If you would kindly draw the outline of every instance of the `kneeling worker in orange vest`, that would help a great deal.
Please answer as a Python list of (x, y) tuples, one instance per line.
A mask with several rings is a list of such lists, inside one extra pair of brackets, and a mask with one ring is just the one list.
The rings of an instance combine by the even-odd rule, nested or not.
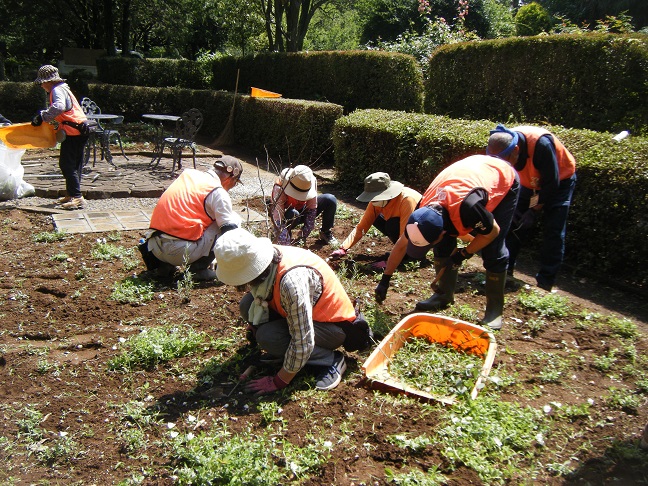
[(267, 238), (258, 238), (243, 229), (236, 229), (228, 232), (217, 240), (214, 250), (218, 264), (216, 268), (218, 279), (228, 285), (249, 288), (250, 292), (243, 297), (240, 304), (241, 315), (249, 324), (249, 329), (260, 347), (283, 364), (275, 376), (266, 376), (248, 382), (246, 389), (259, 395), (274, 392), (286, 387), (306, 364), (317, 367), (316, 388), (320, 390), (330, 390), (338, 385), (346, 368), (344, 355), (336, 349), (342, 346), (348, 351), (366, 349), (371, 343), (371, 331), (362, 314), (357, 312), (337, 276), (324, 260), (310, 251), (296, 247), (275, 245)]

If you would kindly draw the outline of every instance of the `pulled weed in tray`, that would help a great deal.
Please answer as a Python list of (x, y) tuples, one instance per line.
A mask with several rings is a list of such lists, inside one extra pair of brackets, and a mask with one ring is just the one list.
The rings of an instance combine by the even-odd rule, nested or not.
[(394, 356), (389, 368), (392, 376), (417, 389), (433, 394), (443, 396), (469, 394), (482, 368), (483, 360), (479, 357), (440, 343), (433, 343), (424, 338), (412, 338), (405, 343)]

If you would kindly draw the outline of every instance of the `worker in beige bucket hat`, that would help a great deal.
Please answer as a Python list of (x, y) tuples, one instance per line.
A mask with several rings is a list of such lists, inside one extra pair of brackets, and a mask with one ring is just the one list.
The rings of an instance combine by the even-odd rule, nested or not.
[[(399, 182), (392, 180), (388, 173), (382, 172), (375, 172), (366, 177), (364, 183), (364, 191), (355, 199), (359, 201), (368, 203), (362, 218), (353, 230), (341, 244), (339, 248), (332, 253), (330, 257), (337, 258), (343, 257), (369, 230), (372, 226), (390, 239), (392, 243), (396, 242), (403, 233), (409, 217), (416, 208), (418, 203), (423, 198), (421, 194)], [(380, 270), (385, 268), (387, 257), (383, 255), (381, 259), (372, 265), (373, 269)]]
[[(318, 238), (320, 242), (333, 245), (337, 243), (332, 231), (337, 204), (337, 199), (331, 194), (317, 194), (317, 182), (314, 173), (307, 165), (297, 165), (296, 167), (283, 169), (273, 188), (272, 195), (272, 217), (275, 230), (276, 241), (282, 245), (303, 245), (314, 228), (316, 219), (321, 213), (322, 217), (321, 231)], [(300, 234), (293, 239), (292, 231), (301, 226)]]
[(75, 126), (86, 123), (87, 119), (77, 99), (72, 92), (70, 88), (60, 76), (57, 67), (50, 65), (44, 65), (39, 68), (34, 83), (40, 85), (48, 95), (48, 108), (40, 111), (34, 116), (31, 123), (35, 126), (39, 126), (44, 122), (58, 122), (57, 140), (61, 142), (59, 161), (59, 167), (65, 179), (66, 194), (57, 201), (63, 209), (73, 210), (85, 208), (85, 202), (81, 190), (81, 182), (84, 159), (84, 149), (88, 136), (81, 133)]

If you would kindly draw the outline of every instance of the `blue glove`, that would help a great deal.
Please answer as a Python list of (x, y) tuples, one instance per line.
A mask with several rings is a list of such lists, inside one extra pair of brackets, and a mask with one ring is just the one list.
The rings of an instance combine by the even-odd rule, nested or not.
[(32, 126), (39, 126), (43, 123), (43, 119), (41, 114), (39, 113), (35, 116), (34, 116), (31, 122)]

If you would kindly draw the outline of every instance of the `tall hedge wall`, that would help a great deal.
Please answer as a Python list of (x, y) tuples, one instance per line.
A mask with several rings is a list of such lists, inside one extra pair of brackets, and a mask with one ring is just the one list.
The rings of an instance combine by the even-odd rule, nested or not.
[(101, 82), (122, 85), (158, 87), (178, 87), (194, 89), (201, 89), (208, 88), (208, 75), (203, 64), (190, 60), (125, 58), (120, 56), (112, 57), (105, 56), (97, 59), (97, 77)]
[(588, 34), (521, 37), (450, 45), (437, 49), (430, 60), (430, 75), (425, 88), (425, 112), (473, 119), (486, 118), (508, 120), (544, 120), (549, 123), (573, 127), (615, 132), (629, 130), (636, 134), (648, 135), (648, 36), (639, 34), (627, 35)]
[[(612, 275), (646, 291), (648, 283), (648, 268), (645, 264), (645, 251), (642, 246), (648, 232), (648, 137), (631, 137), (621, 142), (613, 142), (613, 133), (540, 125), (557, 135), (576, 158), (578, 179), (568, 226), (566, 265), (591, 274), (598, 278), (604, 275)], [(451, 163), (472, 154), (484, 153), (490, 130), (495, 126), (495, 121), (452, 119), (436, 115), (411, 114), (378, 110), (365, 110), (343, 117), (336, 122), (333, 133), (337, 178), (341, 185), (360, 193), (365, 175), (378, 171), (387, 171), (392, 178), (423, 192), (439, 171)]]
[(237, 75), (239, 71), (239, 92), (247, 94), (252, 86), (280, 93), (287, 98), (326, 101), (344, 106), (345, 112), (350, 112), (358, 108), (378, 108), (418, 112), (422, 112), (423, 86), (422, 74), (413, 57), (404, 54), (370, 51), (337, 51), (329, 52), (273, 53), (260, 54), (239, 58), (229, 57), (213, 60), (212, 88), (234, 91)]

